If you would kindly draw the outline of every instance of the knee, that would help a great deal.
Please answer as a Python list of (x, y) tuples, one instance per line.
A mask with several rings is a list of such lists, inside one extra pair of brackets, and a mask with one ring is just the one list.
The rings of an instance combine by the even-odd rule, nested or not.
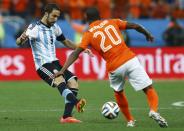
[(65, 82), (65, 78), (64, 80), (63, 76), (59, 76), (57, 77), (53, 80), (53, 84), (56, 86), (57, 86), (62, 83)]
[(143, 89), (143, 90), (145, 93), (151, 89), (153, 89), (153, 87), (154, 86), (150, 85)]
[(69, 81), (68, 82), (67, 84), (69, 88), (77, 88), (78, 90), (78, 82), (74, 79), (73, 79)]

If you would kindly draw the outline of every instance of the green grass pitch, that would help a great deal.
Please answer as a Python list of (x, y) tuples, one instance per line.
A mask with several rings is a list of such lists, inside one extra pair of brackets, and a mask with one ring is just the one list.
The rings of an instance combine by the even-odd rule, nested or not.
[(101, 114), (101, 108), (104, 103), (108, 101), (114, 101), (113, 90), (109, 86), (108, 81), (79, 81), (80, 89), (79, 97), (84, 97), (87, 101), (86, 109), (84, 113), (78, 113), (74, 109), (74, 116), (79, 119), (83, 121), (83, 123), (77, 124), (60, 124), (59, 119), (63, 112), (64, 102), (63, 98), (61, 98), (59, 93), (57, 90), (50, 87), (41, 81), (29, 81), (7, 82), (0, 82), (0, 131), (124, 131), (128, 130), (145, 131), (158, 131), (162, 130), (173, 131), (180, 131), (184, 130), (184, 104), (180, 106), (173, 106), (172, 104), (179, 101), (184, 101), (184, 81), (174, 81), (167, 80), (169, 81), (157, 81), (153, 83), (158, 93), (159, 97), (159, 112), (167, 119), (169, 126), (167, 129), (163, 129), (158, 126), (152, 119), (148, 117), (148, 111), (149, 111), (146, 99), (142, 91), (136, 92), (133, 89), (129, 84), (126, 84), (125, 92), (126, 92), (132, 112), (134, 116), (137, 121), (137, 126), (134, 128), (127, 128), (125, 119), (120, 112), (118, 118), (111, 120), (105, 119)]

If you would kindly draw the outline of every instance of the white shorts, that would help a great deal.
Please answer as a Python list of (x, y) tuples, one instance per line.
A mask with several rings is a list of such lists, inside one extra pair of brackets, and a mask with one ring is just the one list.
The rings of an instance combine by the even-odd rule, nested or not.
[(129, 78), (128, 79), (130, 83), (136, 91), (142, 90), (143, 89), (152, 84), (152, 80), (150, 79), (145, 70), (140, 63), (137, 57), (134, 57), (119, 67), (114, 71), (110, 72), (109, 73), (110, 86), (116, 91), (120, 91), (123, 90), (125, 82), (125, 78)]

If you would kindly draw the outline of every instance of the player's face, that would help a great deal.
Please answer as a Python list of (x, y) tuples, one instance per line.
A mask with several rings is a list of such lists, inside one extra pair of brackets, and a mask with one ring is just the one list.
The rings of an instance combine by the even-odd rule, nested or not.
[(60, 15), (60, 11), (58, 10), (53, 10), (52, 12), (48, 14), (47, 20), (47, 24), (51, 26), (57, 21)]

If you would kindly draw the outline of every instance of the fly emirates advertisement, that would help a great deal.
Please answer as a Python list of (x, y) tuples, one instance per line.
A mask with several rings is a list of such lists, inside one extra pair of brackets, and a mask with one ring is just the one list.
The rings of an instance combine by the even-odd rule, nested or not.
[[(180, 47), (176, 48), (172, 47), (173, 48), (131, 48), (137, 55), (142, 65), (151, 78), (156, 79), (184, 79), (184, 47)], [(17, 80), (38, 80), (40, 79), (37, 74), (35, 68), (33, 59), (31, 49), (0, 49), (0, 81)], [(107, 79), (108, 75), (106, 69), (106, 64), (104, 60), (94, 51), (95, 56), (93, 57), (88, 56), (86, 53), (82, 53), (79, 58), (74, 64), (70, 66), (69, 70), (76, 74), (80, 80), (100, 80)], [(61, 49), (57, 49), (57, 55), (62, 65), (66, 59), (72, 51), (68, 49), (63, 48)]]

